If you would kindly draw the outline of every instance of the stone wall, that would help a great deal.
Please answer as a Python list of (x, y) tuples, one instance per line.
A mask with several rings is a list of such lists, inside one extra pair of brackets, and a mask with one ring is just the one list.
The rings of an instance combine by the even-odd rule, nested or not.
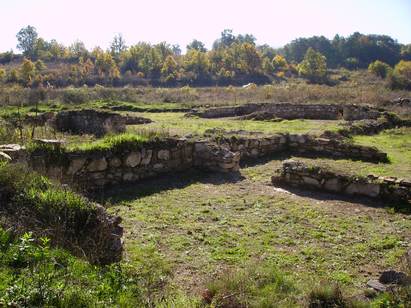
[(229, 138), (225, 137), (220, 137), (215, 141), (224, 148), (233, 152), (239, 152), (242, 158), (253, 158), (270, 154), (288, 151), (296, 153), (297, 155), (314, 154), (337, 157), (338, 158), (350, 158), (371, 161), (385, 161), (387, 158), (387, 154), (378, 150), (377, 148), (355, 144), (350, 141), (340, 141), (335, 139), (323, 138), (317, 138), (308, 134), (301, 134), (303, 135), (283, 133), (285, 134), (275, 135), (269, 137), (249, 138), (233, 137)]
[(377, 119), (383, 114), (375, 107), (365, 106), (361, 106), (349, 104), (344, 104), (343, 107), (343, 116), (345, 120), (350, 121), (354, 120), (373, 119)]
[(312, 104), (301, 104), (279, 103), (263, 103), (259, 104), (247, 104), (242, 106), (199, 109), (192, 110), (188, 115), (195, 115), (204, 118), (232, 117), (236, 116), (240, 116), (253, 113), (254, 112), (269, 112), (280, 118), (289, 119), (314, 119), (337, 120), (342, 118), (342, 108), (340, 105)]
[(187, 138), (173, 138), (166, 141), (148, 144), (142, 148), (134, 149), (119, 149), (115, 148), (105, 151), (93, 151), (81, 153), (71, 153), (68, 157), (69, 162), (65, 166), (58, 166), (54, 173), (63, 174), (63, 181), (75, 183), (81, 187), (86, 188), (96, 188), (105, 186), (137, 181), (141, 179), (152, 178), (172, 172), (187, 170), (194, 167), (196, 168), (219, 172), (231, 172), (239, 170), (239, 165), (240, 157), (239, 153), (234, 153), (210, 143), (206, 141), (189, 142)]
[(109, 131), (120, 132), (125, 131), (127, 118), (115, 113), (103, 112), (87, 109), (76, 111), (64, 111), (60, 112), (53, 118), (48, 123), (58, 131), (69, 132), (76, 134), (92, 134), (103, 135)]
[(65, 132), (70, 132), (76, 134), (93, 134), (102, 135), (109, 131), (120, 132), (125, 131), (126, 118), (118, 114), (106, 112), (101, 112), (90, 109), (85, 109), (78, 111), (67, 111), (59, 112), (49, 123), (57, 130)]
[(278, 173), (271, 178), (273, 184), (284, 183), (298, 187), (308, 187), (328, 191), (341, 193), (349, 195), (359, 195), (404, 203), (408, 205), (411, 198), (411, 183), (394, 177), (382, 177), (372, 174), (367, 175), (367, 177), (359, 177), (341, 175), (333, 173), (321, 167), (311, 167), (301, 162), (293, 160), (287, 160), (282, 163), (282, 168), (275, 171)]
[(326, 138), (315, 138), (307, 134), (299, 135), (282, 134), (268, 137), (246, 138), (221, 138), (215, 143), (207, 141), (190, 141), (185, 138), (171, 138), (163, 142), (150, 143), (139, 149), (119, 149), (115, 148), (105, 151), (93, 151), (81, 153), (70, 153), (66, 167), (60, 166), (60, 170), (54, 172), (62, 175), (66, 182), (72, 181), (85, 188), (95, 188), (107, 185), (116, 185), (121, 183), (134, 182), (142, 179), (155, 177), (172, 172), (187, 170), (191, 168), (197, 168), (217, 172), (229, 172), (238, 171), (240, 158), (254, 158), (270, 154), (290, 151), (300, 155), (312, 153), (343, 158), (350, 158), (374, 161), (382, 161), (386, 160), (386, 154), (373, 147), (362, 146), (357, 144), (346, 143)]

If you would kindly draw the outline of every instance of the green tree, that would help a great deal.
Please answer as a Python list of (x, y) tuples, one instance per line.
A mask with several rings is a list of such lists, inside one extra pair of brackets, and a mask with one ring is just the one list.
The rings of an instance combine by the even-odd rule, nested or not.
[(204, 43), (195, 39), (193, 39), (193, 40), (189, 45), (188, 43), (186, 47), (187, 51), (187, 52), (192, 49), (196, 50), (200, 50), (202, 52), (207, 52), (207, 50)]
[(38, 59), (40, 60), (37, 60), (34, 66), (35, 66), (35, 71), (36, 73), (46, 70), (47, 68), (44, 64), (42, 60)]
[(170, 46), (170, 44), (168, 44), (164, 41), (155, 45), (154, 47), (159, 54), (161, 58), (162, 61), (164, 61), (167, 57), (168, 56), (173, 54), (173, 52)]
[(271, 62), (277, 53), (277, 50), (272, 47), (271, 47), (266, 44), (263, 45), (260, 45), (256, 47), (257, 50), (262, 52), (261, 58), (262, 56), (263, 60), (265, 57), (268, 57)]
[(262, 67), (265, 73), (270, 74), (274, 71), (274, 67), (271, 62), (269, 58), (267, 57), (266, 56), (263, 60), (263, 62)]
[(110, 44), (111, 51), (113, 56), (117, 58), (120, 53), (127, 49), (127, 47), (125, 44), (126, 42), (122, 36), (122, 33), (119, 33), (118, 36), (116, 34)]
[(51, 55), (50, 49), (52, 45), (48, 42), (46, 41), (42, 38), (38, 38), (36, 41), (34, 50), (34, 54), (37, 58), (41, 58), (45, 59), (46, 58), (50, 58), (52, 54)]
[(10, 71), (9, 78), (7, 78), (11, 81), (18, 81), (19, 77), (19, 73), (17, 69), (16, 68), (12, 68)]
[(64, 58), (68, 56), (68, 51), (66, 47), (62, 43), (58, 43), (55, 39), (52, 39), (50, 42), (50, 53), (52, 54), (52, 58), (57, 59)]
[(244, 51), (241, 44), (233, 43), (232, 42), (231, 46), (226, 48), (226, 55), (223, 60), (226, 69), (237, 72), (239, 69), (240, 65), (244, 60)]
[(174, 44), (173, 46), (172, 44), (172, 48), (171, 46), (173, 52), (176, 54), (181, 55), (182, 51), (179, 44)]
[(25, 28), (22, 28), (17, 34), (16, 36), (19, 43), (17, 44), (16, 48), (23, 51), (23, 54), (28, 57), (30, 57), (34, 56), (36, 43), (38, 35), (36, 28), (29, 25)]
[(13, 60), (14, 56), (13, 50), (9, 50), (11, 51), (5, 52), (0, 54), (0, 64), (3, 64), (11, 62)]
[(21, 67), (20, 71), (24, 80), (28, 82), (31, 81), (31, 76), (33, 76), (35, 72), (35, 67), (34, 63), (30, 60), (26, 58), (25, 58)]
[(387, 64), (378, 60), (373, 63), (370, 64), (368, 68), (368, 71), (382, 78), (386, 78), (388, 71), (392, 68)]
[(326, 75), (326, 68), (327, 70), (326, 61), (326, 57), (321, 54), (321, 53), (314, 51), (314, 49), (310, 47), (307, 51), (304, 57), (304, 60), (299, 64), (297, 68), (300, 75), (308, 79), (313, 83), (321, 83), (325, 81)]
[(88, 51), (85, 46), (84, 42), (83, 42), (80, 40), (75, 40), (75, 41), (69, 48), (69, 53), (70, 53), (72, 57), (79, 59), (80, 57), (87, 58), (88, 54)]

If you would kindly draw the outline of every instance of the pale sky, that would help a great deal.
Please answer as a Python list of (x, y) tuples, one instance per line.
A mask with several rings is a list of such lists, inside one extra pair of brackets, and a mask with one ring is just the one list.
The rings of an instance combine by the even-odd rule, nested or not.
[(127, 46), (143, 41), (153, 44), (165, 41), (169, 44), (179, 44), (182, 52), (186, 53), (186, 45), (196, 39), (205, 43), (206, 48), (211, 49), (214, 40), (220, 38), (223, 29), (233, 29), (233, 34), (253, 34), (257, 39), (257, 45), (267, 44), (273, 47), (280, 47), (299, 37), (325, 36), (331, 40), (335, 34), (346, 37), (357, 31), (363, 34), (381, 34), (388, 35), (404, 44), (411, 44), (411, 0), (241, 0), (210, 0), (206, 1), (184, 0), (8, 0), (0, 0), (0, 53), (13, 49), (15, 53), (22, 53), (16, 49), (17, 42), (16, 33), (29, 25), (35, 27), (39, 35), (47, 41), (54, 39), (68, 47), (77, 39), (84, 42), (88, 51), (97, 45), (106, 50), (115, 35), (121, 32)]

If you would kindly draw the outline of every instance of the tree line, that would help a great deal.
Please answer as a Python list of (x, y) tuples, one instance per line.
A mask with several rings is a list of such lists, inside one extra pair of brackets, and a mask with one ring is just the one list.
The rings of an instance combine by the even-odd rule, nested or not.
[[(35, 78), (40, 82), (53, 83), (56, 76), (48, 76), (40, 73), (47, 69), (44, 61), (61, 61), (61, 73), (75, 84), (93, 80), (97, 82), (104, 80), (115, 81), (126, 76), (144, 77), (162, 79), (169, 84), (182, 79), (203, 79), (212, 76), (221, 80), (228, 80), (240, 76), (274, 76), (279, 79), (285, 76), (299, 75), (308, 78), (310, 82), (324, 83), (327, 68), (345, 68), (350, 69), (367, 68), (378, 60), (392, 68), (401, 61), (411, 61), (411, 44), (403, 45), (387, 35), (364, 35), (357, 32), (346, 38), (337, 35), (331, 40), (321, 36), (295, 39), (281, 48), (274, 48), (267, 45), (257, 45), (255, 36), (248, 34), (235, 36), (229, 28), (221, 32), (221, 37), (215, 40), (210, 51), (200, 40), (195, 39), (186, 46), (187, 52), (183, 55), (179, 45), (172, 45), (165, 42), (154, 44), (143, 42), (128, 46), (121, 33), (115, 35), (108, 49), (104, 50), (98, 45), (89, 51), (80, 39), (67, 47), (55, 40), (48, 42), (39, 36), (35, 27), (28, 26), (17, 33), (17, 48), (23, 52), (24, 60), (21, 70), (9, 72), (8, 80), (15, 82), (19, 80), (29, 83)], [(11, 51), (0, 54), (0, 63), (8, 63), (18, 56)], [(0, 69), (0, 76), (7, 74)]]

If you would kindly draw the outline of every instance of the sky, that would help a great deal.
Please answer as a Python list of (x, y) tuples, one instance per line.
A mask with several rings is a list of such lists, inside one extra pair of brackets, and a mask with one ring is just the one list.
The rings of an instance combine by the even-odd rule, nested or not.
[(403, 44), (411, 44), (411, 0), (231, 0), (210, 0), (206, 1), (184, 0), (9, 0), (0, 0), (0, 52), (5, 52), (11, 49), (16, 53), (22, 53), (16, 47), (18, 42), (16, 36), (19, 30), (29, 25), (35, 27), (39, 36), (49, 42), (52, 38), (68, 47), (77, 40), (83, 41), (87, 49), (92, 50), (96, 45), (106, 50), (115, 36), (121, 33), (128, 47), (142, 41), (154, 44), (164, 41), (170, 45), (179, 44), (182, 52), (186, 53), (186, 45), (196, 39), (204, 43), (206, 48), (211, 49), (214, 41), (221, 37), (221, 32), (225, 29), (232, 29), (234, 35), (243, 34), (253, 34), (257, 39), (258, 46), (265, 44), (278, 48), (297, 38), (323, 35), (331, 40), (337, 34), (346, 38), (355, 32), (366, 34), (382, 34), (390, 36)]

